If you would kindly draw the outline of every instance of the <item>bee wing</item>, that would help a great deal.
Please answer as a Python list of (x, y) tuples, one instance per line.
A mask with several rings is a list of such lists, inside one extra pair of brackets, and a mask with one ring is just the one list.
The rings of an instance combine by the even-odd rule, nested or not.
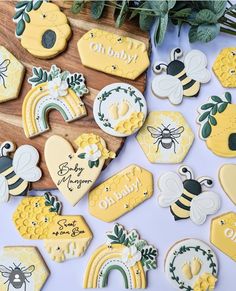
[(184, 131), (184, 127), (182, 126), (178, 128), (172, 131), (171, 130), (171, 134), (175, 137), (180, 137), (181, 133)]
[(36, 166), (39, 160), (39, 155), (37, 150), (33, 147), (29, 145), (24, 145), (19, 147), (16, 151), (14, 155), (13, 162), (13, 168), (16, 174), (24, 180), (29, 182), (33, 182), (38, 180), (40, 179), (42, 174), (40, 169)]
[(35, 266), (33, 265), (32, 265), (28, 267), (24, 272), (25, 277), (30, 277), (31, 276), (33, 271), (35, 270)]
[(158, 183), (159, 187), (161, 191), (158, 200), (161, 207), (167, 207), (171, 205), (174, 202), (182, 195), (183, 191), (183, 183), (181, 179), (177, 173), (173, 172), (168, 172), (160, 176)]
[(2, 175), (0, 175), (0, 203), (7, 202), (9, 199), (9, 191), (7, 182), (6, 178)]
[(207, 65), (207, 59), (205, 55), (205, 54), (198, 50), (191, 50), (186, 56), (184, 60), (185, 67), (187, 76), (193, 79), (202, 83), (206, 83), (210, 80), (211, 76), (210, 72), (208, 71), (206, 67)]
[(160, 136), (161, 135), (161, 131), (160, 130), (155, 128), (151, 126), (147, 126), (147, 129), (150, 133), (153, 138), (156, 138)]
[(207, 215), (213, 214), (219, 210), (220, 206), (220, 199), (219, 195), (215, 193), (210, 191), (206, 191), (196, 197), (191, 201), (190, 216), (191, 219), (194, 223), (199, 225), (204, 223), (206, 219)]
[(0, 272), (3, 277), (7, 277), (8, 278), (10, 276), (11, 272), (12, 271), (3, 265), (0, 265)]
[(10, 63), (10, 60), (8, 59), (4, 60), (0, 65), (0, 71), (2, 72), (6, 72), (8, 67)]
[(161, 75), (163, 76), (158, 76), (153, 79), (152, 84), (152, 89), (155, 95), (162, 98), (166, 98), (168, 97), (171, 103), (177, 105), (175, 104), (180, 104), (183, 98), (183, 87), (180, 80), (177, 78), (173, 76), (169, 75)]

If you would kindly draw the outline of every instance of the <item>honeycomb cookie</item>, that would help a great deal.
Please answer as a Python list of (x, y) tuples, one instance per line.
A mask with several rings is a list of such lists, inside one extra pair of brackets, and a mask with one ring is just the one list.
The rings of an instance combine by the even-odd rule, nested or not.
[(124, 83), (114, 83), (103, 88), (98, 94), (95, 99), (93, 107), (93, 114), (96, 122), (101, 129), (105, 132), (111, 135), (119, 137), (125, 137), (131, 135), (137, 131), (141, 128), (145, 120), (147, 114), (147, 110), (146, 101), (144, 97), (140, 91), (131, 85)]
[(201, 241), (196, 239), (185, 239), (174, 244), (169, 250), (166, 256), (165, 263), (165, 272), (168, 279), (174, 288), (178, 290), (208, 291), (215, 289), (215, 286), (218, 279), (218, 264), (216, 256), (212, 249), (208, 245)]
[(43, 240), (46, 249), (53, 261), (60, 262), (65, 261), (65, 260), (81, 256), (87, 248), (93, 236), (92, 233), (83, 217), (78, 215), (74, 216), (68, 216), (60, 215), (62, 207), (62, 203), (54, 196), (47, 192), (43, 196), (35, 197), (29, 197), (22, 199), (13, 216), (14, 223), (21, 236), (26, 239), (37, 240)]
[(222, 157), (236, 157), (236, 105), (232, 103), (232, 97), (229, 92), (225, 92), (221, 97), (215, 95), (211, 96), (207, 102), (202, 105), (199, 109), (199, 116), (197, 121), (200, 125), (199, 134), (201, 139), (205, 140), (208, 148), (215, 154)]
[(150, 245), (144, 240), (140, 238), (138, 232), (135, 230), (128, 231), (120, 224), (116, 223), (113, 227), (112, 231), (106, 234), (106, 244), (104, 244), (95, 250), (88, 263), (85, 273), (83, 288), (102, 288), (107, 286), (109, 273), (113, 270), (117, 270), (122, 273), (125, 286), (126, 289), (144, 289), (147, 285), (147, 280), (146, 275), (147, 271), (157, 268), (157, 257), (158, 253), (156, 248), (154, 246)]
[(17, 38), (19, 38), (23, 47), (30, 53), (36, 57), (44, 59), (49, 59), (61, 53), (66, 47), (71, 34), (71, 30), (66, 15), (60, 11), (59, 7), (56, 4), (45, 1), (37, 0), (36, 1), (31, 0), (27, 1), (20, 1), (16, 3), (15, 12), (13, 19), (16, 24), (16, 29), (15, 33)]

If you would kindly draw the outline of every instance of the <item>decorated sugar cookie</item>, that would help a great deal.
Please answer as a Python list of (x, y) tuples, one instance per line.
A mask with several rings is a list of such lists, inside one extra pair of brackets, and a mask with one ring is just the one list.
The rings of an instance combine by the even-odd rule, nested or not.
[(114, 221), (122, 215), (131, 210), (152, 196), (153, 192), (153, 181), (152, 174), (148, 171), (143, 168), (136, 165), (132, 165), (127, 168), (121, 171), (108, 179), (98, 186), (93, 189), (89, 194), (89, 212), (94, 216), (104, 221), (109, 222)]
[(3, 291), (19, 290), (30, 291), (40, 291), (45, 283), (49, 275), (49, 271), (46, 264), (43, 259), (40, 253), (36, 247), (28, 246), (10, 246), (4, 247), (0, 254), (0, 290)]
[(227, 195), (228, 195), (232, 202), (236, 205), (236, 190), (235, 192), (236, 186), (236, 164), (224, 164), (219, 170), (219, 180), (223, 189)]
[(81, 60), (83, 65), (94, 69), (100, 71), (110, 74), (134, 80), (148, 68), (149, 64), (149, 59), (146, 44), (142, 42), (135, 39), (115, 34), (98, 29), (92, 29), (82, 36), (79, 40), (77, 45)]
[(218, 264), (216, 255), (213, 251), (208, 245), (201, 241), (196, 239), (185, 239), (173, 245), (168, 252), (166, 256), (165, 263), (165, 272), (168, 279), (174, 288), (179, 290), (194, 291), (207, 291), (214, 290), (217, 281), (218, 269)]
[(177, 60), (182, 56), (183, 52), (180, 48), (176, 48), (171, 51), (169, 64), (156, 62), (153, 69), (156, 74), (159, 74), (163, 70), (167, 71), (165, 75), (157, 76), (153, 79), (152, 84), (152, 90), (155, 95), (160, 98), (168, 98), (172, 104), (177, 105), (182, 102), (183, 97), (194, 97), (198, 96), (200, 89), (201, 83), (207, 83), (210, 79), (211, 76), (209, 71), (206, 69), (207, 63), (207, 59), (204, 53), (198, 50), (191, 50), (185, 57), (184, 61)]
[(215, 154), (224, 157), (236, 157), (236, 121), (235, 117), (236, 111), (236, 105), (231, 103), (233, 98), (229, 92), (225, 92), (221, 97), (215, 95), (211, 96), (207, 102), (202, 105), (199, 109), (199, 116), (197, 121), (200, 125), (199, 135), (201, 139), (205, 140), (208, 148)]
[(211, 191), (204, 191), (203, 186), (208, 188), (213, 186), (213, 182), (210, 178), (205, 176), (195, 179), (192, 171), (189, 167), (185, 166), (181, 166), (179, 170), (180, 174), (185, 176), (186, 178), (183, 182), (181, 178), (177, 173), (173, 172), (167, 172), (160, 176), (158, 183), (160, 189), (160, 193), (158, 199), (160, 207), (170, 207), (170, 211), (173, 216), (175, 220), (179, 220), (191, 218), (192, 222), (199, 225), (204, 223), (208, 215), (216, 213), (220, 207), (220, 200), (219, 195)]
[(23, 47), (30, 53), (36, 57), (46, 59), (52, 58), (62, 52), (66, 47), (71, 34), (71, 30), (66, 15), (60, 11), (59, 7), (56, 4), (45, 1), (37, 0), (29, 0), (27, 1), (18, 1), (16, 4), (15, 13), (13, 20), (16, 24), (16, 29), (15, 33), (17, 38), (19, 38)]
[(143, 124), (145, 120), (147, 112), (146, 102), (144, 97), (140, 91), (134, 87), (128, 84), (124, 83), (114, 83), (103, 88), (98, 94), (94, 102), (93, 108), (93, 112), (95, 120), (99, 127), (105, 132), (109, 134), (114, 136), (123, 137), (128, 136), (136, 132)]
[[(36, 166), (39, 160), (39, 155), (37, 150), (33, 146), (27, 145), (22, 145), (15, 151), (15, 145), (11, 142), (7, 141), (0, 145), (0, 202), (6, 202), (9, 200), (10, 196), (27, 195), (28, 190), (30, 182), (34, 182), (40, 179), (42, 174), (40, 168)], [(12, 158), (10, 154), (14, 152), (14, 156)]]
[(69, 202), (74, 206), (90, 189), (98, 177), (102, 169), (106, 159), (115, 157), (115, 153), (109, 152), (104, 141), (100, 136), (93, 134), (81, 134), (74, 142), (77, 147), (76, 153), (72, 146), (68, 141), (61, 137), (56, 135), (52, 136), (46, 141), (44, 154), (47, 166), (53, 181), (58, 188)]
[(236, 261), (236, 254), (235, 250), (236, 242), (236, 213), (234, 212), (229, 212), (221, 215), (217, 217), (212, 219), (211, 227), (211, 231), (210, 235), (211, 243), (221, 251), (235, 261)]
[(143, 126), (138, 133), (136, 138), (141, 147), (148, 159), (152, 163), (179, 163), (183, 161), (189, 150), (192, 144), (194, 139), (194, 135), (190, 127), (187, 122), (183, 116), (180, 112), (164, 111), (153, 111), (155, 112), (150, 112)]
[(66, 260), (81, 256), (87, 248), (93, 236), (92, 233), (83, 217), (79, 215), (74, 216), (60, 215), (62, 204), (58, 201), (56, 197), (47, 192), (43, 196), (33, 197), (29, 197), (22, 199), (13, 216), (13, 220), (17, 229), (22, 237), (26, 239), (39, 240), (44, 240), (44, 245), (52, 260), (58, 262), (62, 262)]
[(66, 122), (70, 122), (83, 117), (87, 114), (85, 106), (81, 99), (84, 94), (88, 93), (88, 90), (85, 84), (85, 79), (81, 73), (76, 73), (72, 74), (67, 71), (62, 71), (55, 65), (52, 66), (49, 72), (40, 68), (32, 67), (33, 76), (28, 80), (32, 87), (32, 88), (25, 97), (22, 108), (23, 125), (26, 137), (33, 137), (41, 134), (50, 129), (49, 128), (47, 117), (48, 113), (49, 112), (54, 109), (60, 112)]
[(102, 288), (107, 286), (110, 271), (117, 270), (121, 273), (124, 281), (124, 287), (127, 289), (146, 288), (147, 283), (146, 272), (149, 270), (158, 268), (156, 260), (158, 254), (157, 250), (154, 246), (150, 245), (144, 240), (140, 239), (138, 232), (135, 230), (128, 231), (124, 229), (124, 227), (118, 224), (115, 224), (112, 231), (107, 233), (106, 238), (106, 244), (102, 245), (95, 251), (90, 259), (85, 272), (83, 288)]
[(0, 46), (0, 103), (15, 99), (18, 97), (21, 87), (24, 75), (24, 71), (25, 71), (24, 67), (6, 48), (2, 46)]
[(236, 87), (236, 47), (229, 47), (231, 48), (226, 48), (222, 49), (220, 53), (218, 55), (214, 63), (212, 68), (216, 76), (219, 80), (222, 86), (225, 87)]

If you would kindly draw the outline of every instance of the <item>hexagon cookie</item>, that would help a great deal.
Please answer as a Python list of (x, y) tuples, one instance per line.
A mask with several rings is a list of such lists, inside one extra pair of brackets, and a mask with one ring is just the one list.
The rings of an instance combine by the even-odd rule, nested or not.
[(24, 67), (6, 48), (2, 46), (0, 46), (0, 103), (15, 99), (18, 97), (24, 75)]
[(212, 68), (215, 74), (223, 87), (236, 87), (236, 47), (231, 47), (229, 48), (225, 48), (221, 50), (214, 63)]
[(7, 246), (9, 247), (4, 247), (0, 255), (0, 291), (17, 290), (23, 290), (27, 291), (29, 290), (40, 291), (47, 279), (49, 275), (49, 271), (41, 255), (36, 247), (28, 246)]
[(194, 139), (194, 135), (190, 127), (187, 122), (183, 116), (180, 112), (164, 111), (155, 111), (150, 113), (145, 122), (143, 126), (137, 135), (137, 140), (144, 152), (148, 159), (152, 163), (179, 163), (183, 161), (189, 150), (192, 144)]

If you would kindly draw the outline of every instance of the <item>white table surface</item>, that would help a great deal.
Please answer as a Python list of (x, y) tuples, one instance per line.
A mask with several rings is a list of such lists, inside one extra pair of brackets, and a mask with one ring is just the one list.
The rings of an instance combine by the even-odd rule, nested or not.
[[(118, 219), (119, 223), (124, 225), (128, 230), (134, 228), (138, 230), (142, 238), (157, 247), (159, 251), (158, 264), (157, 270), (148, 271), (148, 291), (169, 291), (173, 290), (164, 273), (164, 261), (167, 250), (177, 241), (186, 238), (197, 238), (209, 243), (211, 216), (203, 226), (196, 226), (189, 220), (175, 222), (168, 209), (161, 208), (157, 202), (158, 189), (157, 180), (161, 174), (169, 170), (176, 170), (180, 165), (152, 164), (148, 161), (134, 136), (128, 138), (120, 154), (101, 175), (97, 184), (129, 165), (135, 163), (151, 171), (154, 176), (154, 196), (129, 213)], [(87, 195), (73, 208), (58, 191), (52, 191), (63, 204), (63, 215), (82, 214), (93, 231), (94, 237), (84, 256), (58, 264), (52, 260), (44, 249), (42, 241), (32, 241), (22, 239), (15, 228), (11, 217), (21, 198), (12, 198), (9, 203), (0, 206), (0, 247), (12, 245), (30, 245), (37, 246), (44, 258), (51, 272), (50, 276), (43, 289), (47, 291), (75, 291), (82, 290), (84, 271), (90, 257), (96, 248), (105, 242), (105, 232), (111, 230), (113, 223), (105, 223), (91, 216), (88, 212), (88, 206)], [(229, 199), (220, 186), (218, 179), (218, 169), (222, 164), (236, 162), (235, 158), (226, 159), (216, 156), (207, 149), (205, 142), (199, 139), (198, 134), (199, 127), (196, 123), (197, 113), (197, 108), (213, 94), (218, 95), (225, 91), (213, 73), (211, 81), (201, 87), (200, 95), (196, 98), (184, 99), (182, 104), (178, 106), (171, 105), (168, 100), (162, 100), (155, 97), (150, 88), (154, 74), (150, 68), (148, 72), (146, 96), (149, 111), (160, 110), (181, 111), (189, 123), (195, 134), (195, 140), (186, 158), (184, 163), (192, 167), (197, 176), (207, 175), (213, 178), (215, 184), (213, 189), (220, 194), (222, 202), (221, 210), (216, 215), (235, 210), (235, 206)], [(184, 28), (179, 39), (177, 35), (177, 28), (172, 26), (168, 31), (166, 38), (162, 46), (157, 48), (153, 45), (152, 50), (152, 63), (156, 60), (168, 61), (170, 49), (179, 46), (186, 52), (193, 48), (202, 50), (207, 55), (209, 63), (208, 68), (211, 69), (213, 62), (221, 48), (236, 45), (236, 38), (222, 34), (213, 41), (207, 44), (194, 44), (190, 45), (187, 37), (187, 33)], [(215, 291), (230, 291), (235, 289), (236, 263), (228, 257), (211, 245), (218, 257), (219, 263), (219, 280)], [(113, 271), (109, 277), (107, 291), (124, 290), (123, 279), (119, 271)], [(236, 103), (236, 94), (235, 89), (231, 89), (233, 103)], [(34, 194), (40, 195), (44, 192), (39, 192)]]

